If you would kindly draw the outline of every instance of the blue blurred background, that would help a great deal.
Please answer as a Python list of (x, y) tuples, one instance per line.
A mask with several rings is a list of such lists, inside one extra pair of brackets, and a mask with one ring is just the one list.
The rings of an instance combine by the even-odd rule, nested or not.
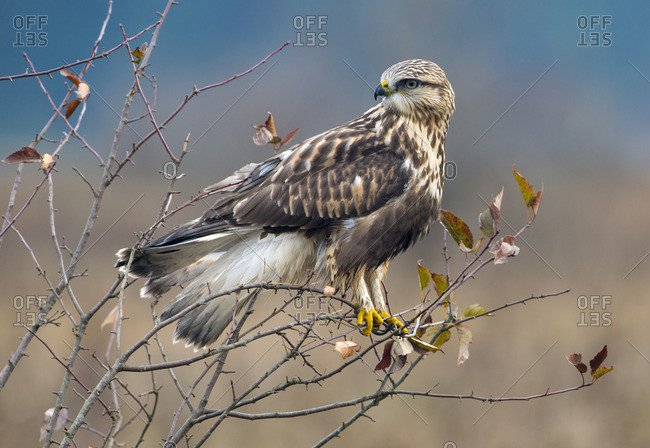
[[(253, 145), (251, 124), (263, 121), (267, 111), (273, 111), (280, 133), (299, 127), (298, 141), (349, 119), (373, 106), (372, 89), (384, 68), (403, 59), (424, 58), (437, 62), (446, 72), (456, 92), (457, 107), (447, 140), (447, 158), (456, 164), (457, 176), (446, 183), (444, 204), (473, 226), (487, 199), (505, 185), (504, 218), (517, 228), (526, 217), (511, 171), (513, 163), (538, 187), (544, 181), (544, 199), (537, 222), (525, 236), (520, 256), (506, 265), (492, 269), (458, 295), (459, 302), (495, 306), (509, 299), (571, 287), (570, 295), (476, 322), (472, 357), (461, 369), (455, 366), (453, 353), (429, 361), (413, 381), (412, 388), (438, 386), (441, 392), (501, 394), (552, 344), (557, 344), (507, 394), (524, 395), (573, 384), (577, 381), (563, 354), (582, 350), (586, 357), (608, 343), (615, 371), (593, 388), (536, 402), (497, 405), (478, 425), (471, 424), (488, 405), (451, 401), (418, 401), (413, 404), (426, 420), (426, 425), (397, 400), (372, 414), (381, 425), (363, 421), (335, 445), (412, 442), (438, 446), (451, 439), (458, 447), (549, 446), (647, 446), (650, 441), (647, 410), (650, 340), (647, 330), (650, 259), (641, 262), (650, 249), (647, 232), (650, 215), (646, 197), (649, 190), (648, 115), (650, 102), (650, 3), (638, 1), (460, 2), (440, 1), (274, 2), (182, 1), (169, 13), (147, 72), (157, 80), (157, 117), (161, 122), (193, 88), (215, 83), (247, 69), (287, 40), (293, 43), (253, 73), (228, 85), (198, 95), (164, 133), (176, 150), (190, 131), (192, 151), (184, 162), (179, 201), (244, 164), (269, 157), (271, 150)], [(24, 50), (40, 70), (86, 58), (107, 10), (104, 2), (64, 2), (26, 1), (0, 3), (0, 76), (21, 73), (26, 69)], [(97, 282), (110, 285), (112, 254), (153, 221), (168, 183), (160, 173), (167, 158), (154, 137), (138, 154), (105, 204), (95, 235), (110, 229), (85, 262), (95, 275), (94, 281), (79, 280), (85, 303), (95, 303)], [(102, 155), (107, 153), (133, 74), (125, 48), (97, 62), (85, 78), (94, 90), (80, 131)], [(2, 392), (14, 399), (0, 402), (0, 427), (7, 444), (34, 445), (43, 410), (50, 408), (58, 377), (43, 379), (39, 367), (50, 360), (38, 347), (13, 381), (25, 387)], [(2, 156), (29, 143), (53, 112), (34, 78), (0, 82)], [(60, 232), (75, 241), (85, 221), (91, 197), (71, 167), (82, 169), (92, 181), (100, 178), (95, 159), (76, 142), (65, 147), (57, 166), (57, 203)], [(29, 255), (12, 233), (0, 250), (1, 352), (6, 359), (24, 331), (12, 325), (16, 313), (10, 297), (40, 291)], [(278, 422), (253, 424), (278, 440), (247, 430), (247, 423), (233, 423), (214, 441), (259, 446), (309, 445), (350, 414), (346, 412), (304, 421), (288, 434)], [(394, 262), (388, 284), (391, 301), (405, 307), (418, 297), (415, 261), (421, 259), (439, 272), (442, 230), (436, 227), (428, 238)], [(121, 41), (120, 23), (130, 36), (154, 21), (165, 3), (117, 1), (101, 49), (108, 49)], [(48, 262), (52, 256), (44, 195), (41, 203), (17, 224)], [(126, 129), (121, 154), (152, 128), (145, 118)], [(605, 309), (580, 309), (580, 295), (613, 296)], [(25, 200), (42, 175), (27, 166), (18, 203)], [(343, 399), (352, 395), (351, 383), (376, 380), (369, 370), (361, 370), (341, 384)], [(328, 394), (317, 391), (282, 403), (289, 409), (327, 399)], [(43, 80), (56, 102), (66, 93), (63, 78), (57, 74)], [(0, 198), (6, 202), (15, 169), (0, 165)], [(612, 325), (579, 326), (584, 313), (611, 314)], [(146, 199), (112, 228), (114, 220), (143, 192)], [(25, 46), (30, 32), (44, 32), (45, 46)], [(26, 16), (47, 17), (42, 29), (26, 28)], [(58, 121), (47, 134), (56, 140), (66, 128)], [(27, 387), (36, 398), (16, 408)], [(102, 348), (106, 335), (95, 329), (93, 340)], [(57, 145), (43, 141), (38, 150), (46, 153)], [(456, 268), (464, 263), (463, 255), (453, 254)], [(160, 423), (160, 434), (166, 433), (169, 418)], [(131, 117), (145, 113), (139, 103)], [(149, 32), (133, 46), (151, 39)], [(177, 222), (199, 213), (195, 209)]]

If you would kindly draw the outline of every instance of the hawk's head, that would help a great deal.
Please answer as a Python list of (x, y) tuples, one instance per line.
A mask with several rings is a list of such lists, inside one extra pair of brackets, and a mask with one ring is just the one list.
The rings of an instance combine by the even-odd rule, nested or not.
[(455, 107), (453, 90), (444, 72), (439, 66), (432, 62), (420, 59), (401, 61), (385, 70), (381, 77), (381, 83), (375, 90), (375, 100), (379, 96), (383, 97), (383, 103), (390, 109), (402, 115), (414, 116), (420, 119), (435, 118), (448, 120), (453, 112)]

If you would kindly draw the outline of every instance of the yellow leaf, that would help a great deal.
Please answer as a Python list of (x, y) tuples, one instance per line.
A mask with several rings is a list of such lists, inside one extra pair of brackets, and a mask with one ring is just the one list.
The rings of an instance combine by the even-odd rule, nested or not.
[(408, 340), (413, 345), (419, 348), (427, 351), (432, 352), (442, 351), (440, 348), (434, 345), (429, 344), (415, 337), (409, 337)]
[(613, 366), (609, 367), (604, 367), (604, 366), (596, 369), (592, 374), (592, 382), (594, 382), (599, 378), (603, 376), (614, 369), (614, 367)]
[(431, 275), (434, 282), (434, 288), (439, 297), (448, 287), (448, 279), (446, 275), (439, 274), (435, 273), (432, 273)]
[(432, 278), (432, 275), (426, 266), (422, 265), (421, 260), (417, 261), (417, 267), (419, 278), (421, 290), (425, 290), (430, 283)]
[(513, 164), (513, 173), (518, 185), (523, 198), (527, 207), (533, 211), (533, 217), (536, 217), (539, 206), (540, 205), (543, 192), (543, 183), (540, 191), (536, 191), (530, 182), (518, 172), (515, 169)]
[(485, 308), (479, 304), (472, 304), (467, 307), (464, 312), (464, 316), (467, 317), (471, 317), (479, 315), (485, 314), (486, 312)]
[(133, 61), (134, 63), (139, 64), (144, 56), (147, 48), (147, 44), (145, 43), (140, 48), (140, 46), (131, 52), (131, 55), (135, 58)]

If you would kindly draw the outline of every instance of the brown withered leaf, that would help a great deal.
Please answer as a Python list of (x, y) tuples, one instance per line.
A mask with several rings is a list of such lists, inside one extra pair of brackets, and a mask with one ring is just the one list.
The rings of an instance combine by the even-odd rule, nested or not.
[(606, 358), (608, 354), (607, 345), (605, 345), (601, 351), (596, 354), (593, 359), (589, 361), (591, 371), (592, 376), (596, 370), (600, 367)]
[(78, 87), (81, 81), (80, 80), (77, 76), (76, 74), (71, 71), (66, 69), (62, 69), (59, 73), (63, 76), (69, 80)]
[(356, 343), (352, 341), (337, 341), (335, 345), (334, 350), (340, 353), (343, 360), (351, 356), (360, 349), (360, 346)]
[(514, 244), (514, 236), (508, 235), (503, 237), (498, 241), (495, 242), (489, 250), (495, 257), (494, 264), (497, 265), (507, 262), (509, 257), (517, 255), (520, 251), (519, 247)]
[[(44, 419), (40, 429), (40, 436), (39, 441), (44, 440), (47, 434), (47, 430), (54, 414), (54, 408), (50, 408), (45, 411)], [(64, 407), (60, 409), (57, 419), (54, 426), (54, 431), (58, 431), (62, 429), (67, 420), (68, 416), (68, 409)]]
[(572, 353), (574, 354), (567, 355), (565, 356), (568, 362), (572, 364), (572, 365), (576, 365), (582, 362), (582, 354), (580, 353)]
[(392, 348), (394, 341), (390, 340), (385, 343), (381, 359), (374, 369), (375, 371), (387, 369), (392, 363), (392, 358), (391, 354)]
[(42, 158), (40, 154), (33, 148), (28, 146), (26, 146), (12, 153), (1, 161), (8, 164), (23, 163), (32, 163), (41, 162)]
[(284, 138), (280, 141), (279, 146), (277, 149), (282, 146), (285, 145), (291, 141), (295, 136), (299, 130), (299, 128), (295, 128), (286, 134)]
[(67, 120), (75, 111), (81, 102), (80, 98), (75, 98), (68, 102), (65, 106), (65, 116)]
[(266, 145), (272, 141), (274, 137), (267, 128), (263, 127), (258, 128), (253, 136), (253, 141), (255, 145), (260, 146)]
[(500, 217), (500, 212), (504, 190), (503, 187), (500, 191), (493, 199), (488, 208), (479, 215), (479, 221), (480, 229), (485, 236), (489, 238), (494, 236), (498, 232)]
[(574, 354), (567, 355), (565, 356), (568, 362), (575, 366), (578, 371), (582, 374), (586, 373), (587, 371), (587, 367), (582, 361), (582, 354), (580, 353), (572, 353)]
[(470, 330), (464, 326), (458, 325), (456, 328), (458, 333), (459, 341), (459, 351), (457, 363), (458, 366), (462, 365), (469, 357), (469, 346), (472, 342), (472, 334)]

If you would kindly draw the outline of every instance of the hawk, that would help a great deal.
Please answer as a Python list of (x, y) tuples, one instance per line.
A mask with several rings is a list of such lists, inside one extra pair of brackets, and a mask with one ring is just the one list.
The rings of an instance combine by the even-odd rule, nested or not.
[[(373, 96), (382, 101), (353, 120), (310, 138), (260, 163), (250, 163), (206, 190), (217, 195), (216, 203), (199, 218), (183, 225), (143, 247), (135, 250), (128, 274), (149, 279), (139, 293), (144, 297), (158, 297), (180, 284), (184, 288), (160, 316), (167, 319), (200, 300), (245, 284), (279, 281), (298, 284), (309, 278), (343, 292), (350, 290), (359, 305), (357, 321), (364, 335), (383, 325), (403, 325), (389, 313), (382, 286), (390, 261), (425, 235), (436, 219), (443, 189), (444, 144), (450, 120), (455, 108), (454, 92), (443, 70), (433, 62), (416, 59), (396, 63), (384, 72)], [(243, 296), (230, 295), (211, 300), (179, 318), (174, 337), (198, 348), (213, 343), (254, 293)], [(125, 270), (131, 255), (131, 248), (118, 251), (116, 266)]]

